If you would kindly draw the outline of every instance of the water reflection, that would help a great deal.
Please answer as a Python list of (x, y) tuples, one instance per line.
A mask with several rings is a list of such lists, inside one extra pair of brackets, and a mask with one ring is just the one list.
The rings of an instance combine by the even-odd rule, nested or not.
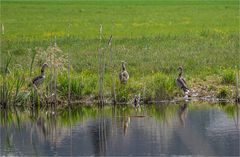
[(182, 126), (185, 126), (185, 121), (187, 117), (187, 115), (188, 105), (186, 101), (185, 103), (182, 104), (184, 105), (180, 105), (179, 108), (179, 118)]
[(108, 155), (183, 155), (239, 155), (239, 107), (235, 105), (218, 105), (190, 104), (185, 102), (181, 104), (159, 105), (150, 105), (137, 110), (135, 108), (127, 106), (117, 106), (115, 107), (107, 106), (103, 108), (93, 107), (75, 107), (71, 109), (67, 108), (58, 110), (55, 115), (49, 115), (43, 110), (29, 110), (21, 108), (10, 109), (1, 111), (1, 123), (0, 127), (1, 131), (1, 155), (26, 155), (31, 156), (35, 155), (46, 156), (57, 155), (55, 156), (95, 155), (99, 155), (103, 156)]
[(130, 118), (128, 115), (127, 117), (123, 117), (123, 126), (124, 130), (123, 128), (124, 132), (124, 135), (126, 135), (128, 127), (130, 124)]

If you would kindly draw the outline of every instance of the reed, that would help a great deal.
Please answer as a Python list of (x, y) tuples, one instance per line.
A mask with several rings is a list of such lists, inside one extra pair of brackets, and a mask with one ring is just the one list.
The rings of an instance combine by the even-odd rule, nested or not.
[(103, 106), (104, 105), (104, 101), (103, 86), (103, 81), (104, 77), (103, 79), (104, 71), (104, 51), (102, 51), (102, 35), (103, 27), (104, 26), (100, 25), (99, 32), (99, 40), (98, 55), (98, 65), (99, 81), (99, 95), (98, 93), (99, 101), (99, 105)]
[(236, 78), (236, 102), (239, 103), (240, 102), (239, 93), (239, 66), (237, 67)]
[(1, 25), (1, 34), (4, 35), (5, 31), (3, 22)]
[(31, 52), (31, 61), (29, 71), (29, 76), (31, 77), (32, 76), (32, 72), (33, 66), (37, 52), (35, 49), (29, 52)]
[(115, 106), (116, 102), (117, 104), (116, 99), (116, 95), (115, 84), (114, 75), (115, 77), (114, 73), (115, 73), (113, 65), (113, 60), (112, 45), (112, 35), (111, 35), (108, 42), (109, 49), (110, 55), (110, 67), (111, 79), (112, 85), (111, 90), (112, 102)]
[[(67, 51), (68, 55), (68, 104), (70, 104), (71, 98), (71, 93), (70, 95), (71, 91), (70, 84), (71, 84), (70, 79), (71, 81), (70, 72), (70, 56), (69, 52), (70, 54), (69, 49), (68, 47), (68, 53)], [(68, 31), (67, 29), (68, 35), (67, 33), (68, 39), (68, 45), (70, 45), (69, 39), (70, 35), (69, 33), (70, 29), (70, 23), (68, 26)]]
[[(52, 84), (53, 80), (52, 81), (53, 77), (53, 68), (52, 55), (52, 51), (49, 51), (50, 65), (50, 80), (49, 84), (50, 88), (50, 94), (48, 95), (52, 95), (53, 88)], [(54, 47), (53, 46), (52, 37), (52, 32), (51, 34), (51, 38), (50, 41), (51, 39), (50, 44), (50, 48)]]

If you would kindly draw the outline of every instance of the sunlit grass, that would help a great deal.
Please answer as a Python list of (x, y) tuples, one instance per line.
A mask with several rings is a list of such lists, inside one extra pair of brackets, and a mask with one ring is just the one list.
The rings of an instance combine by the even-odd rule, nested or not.
[[(66, 54), (69, 53), (71, 69), (70, 91), (72, 100), (77, 100), (88, 97), (97, 98), (98, 90), (98, 32), (99, 24), (103, 24), (103, 33), (102, 50), (105, 54), (106, 66), (104, 78), (104, 92), (105, 98), (109, 98), (111, 89), (110, 56), (107, 44), (109, 36), (113, 35), (112, 47), (114, 80), (116, 84), (116, 94), (118, 101), (130, 101), (137, 94), (145, 95), (146, 100), (170, 99), (181, 94), (174, 83), (177, 76), (177, 67), (181, 64), (184, 68), (184, 76), (191, 88), (195, 79), (207, 80), (207, 76), (221, 77), (221, 83), (212, 85), (211, 89), (219, 90), (218, 86), (234, 86), (236, 66), (239, 62), (238, 1), (203, 1), (195, 0), (191, 2), (172, 0), (170, 1), (77, 1), (66, 2), (60, 1), (42, 2), (38, 1), (20, 2), (3, 1), (1, 6), (2, 12), (1, 21), (4, 25), (4, 32), (1, 36), (1, 76), (6, 69), (4, 65), (8, 64), (8, 73), (6, 77), (7, 85), (16, 87), (4, 91), (15, 100), (22, 96), (25, 100), (29, 100), (31, 89), (31, 79), (39, 74), (41, 65), (45, 62), (49, 62), (49, 54), (56, 38), (57, 45), (61, 52), (55, 58), (62, 58), (56, 61), (62, 64), (57, 70), (57, 93), (59, 98), (67, 99), (68, 81), (66, 66)], [(120, 85), (118, 78), (122, 60), (126, 61), (130, 79), (126, 86)], [(48, 71), (45, 83), (40, 89), (41, 94), (49, 96), (49, 85), (51, 72)], [(6, 63), (2, 64), (10, 54), (11, 58), (11, 64)], [(231, 91), (226, 87), (228, 95), (232, 95)], [(14, 70), (18, 71), (16, 76)], [(71, 29), (67, 30), (69, 25)]]

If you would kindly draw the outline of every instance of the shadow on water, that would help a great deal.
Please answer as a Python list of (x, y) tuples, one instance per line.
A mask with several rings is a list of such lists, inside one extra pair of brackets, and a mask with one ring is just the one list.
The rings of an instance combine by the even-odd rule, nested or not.
[[(152, 105), (136, 108), (129, 106), (106, 106), (102, 108), (95, 106), (89, 106), (58, 109), (55, 114), (50, 114), (46, 109), (30, 110), (22, 108), (10, 108), (7, 110), (1, 110), (1, 123), (0, 127), (1, 131), (1, 155), (36, 155), (34, 156), (51, 155), (98, 155), (102, 156), (109, 155), (159, 155), (163, 154), (182, 155), (238, 155), (239, 139), (239, 106), (234, 105), (193, 104), (186, 102), (180, 104), (160, 105)], [(224, 145), (227, 141), (229, 146)]]

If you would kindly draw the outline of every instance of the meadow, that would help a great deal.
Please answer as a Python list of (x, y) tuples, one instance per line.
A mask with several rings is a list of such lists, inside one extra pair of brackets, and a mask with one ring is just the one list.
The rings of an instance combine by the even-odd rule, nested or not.
[[(231, 98), (235, 96), (234, 86), (236, 82), (235, 77), (240, 58), (239, 49), (239, 1), (235, 0), (225, 1), (202, 1), (198, 0), (186, 1), (175, 0), (157, 1), (126, 1), (122, 0), (102, 1), (1, 1), (1, 23), (3, 28), (1, 35), (1, 102), (16, 103), (24, 104), (29, 99), (31, 91), (30, 83), (33, 77), (39, 75), (42, 63), (49, 61), (49, 53), (55, 54), (55, 62), (57, 66), (57, 93), (59, 98), (66, 99), (68, 88), (68, 61), (70, 65), (71, 100), (90, 99), (97, 99), (99, 87), (99, 51), (102, 57), (104, 65), (104, 94), (106, 98), (111, 98), (112, 74), (116, 85), (116, 95), (118, 101), (130, 101), (135, 94), (141, 93), (146, 100), (170, 99), (181, 96), (181, 91), (176, 87), (175, 80), (178, 75), (177, 68), (180, 65), (184, 67), (184, 75), (191, 89), (195, 90), (199, 96), (208, 96), (222, 98)], [(118, 74), (121, 68), (121, 61), (126, 61), (130, 79), (126, 86), (121, 85), (118, 80)], [(50, 70), (48, 70), (46, 80), (40, 92), (49, 95)], [(110, 47), (107, 42), (111, 34), (113, 36), (111, 48), (112, 52), (112, 65), (110, 59)], [(60, 51), (56, 52), (49, 50), (55, 43)], [(99, 29), (100, 25), (104, 26), (100, 40)]]

